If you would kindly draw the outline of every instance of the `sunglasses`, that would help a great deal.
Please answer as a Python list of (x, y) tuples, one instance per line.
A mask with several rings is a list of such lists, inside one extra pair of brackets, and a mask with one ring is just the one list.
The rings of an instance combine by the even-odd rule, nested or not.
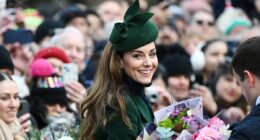
[(207, 24), (209, 26), (213, 26), (214, 24), (214, 22), (208, 21), (198, 20), (194, 21), (199, 25), (201, 26)]

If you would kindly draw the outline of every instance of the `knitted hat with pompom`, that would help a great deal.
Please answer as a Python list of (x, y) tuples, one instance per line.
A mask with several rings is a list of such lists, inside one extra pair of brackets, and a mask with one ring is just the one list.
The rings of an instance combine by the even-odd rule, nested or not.
[(66, 106), (68, 105), (68, 99), (66, 96), (66, 91), (63, 84), (62, 79), (60, 76), (54, 74), (54, 70), (50, 63), (47, 60), (43, 59), (36, 59), (32, 64), (30, 68), (30, 74), (33, 80), (33, 82), (31, 90), (31, 96), (34, 96), (39, 97), (47, 104), (58, 104)]
[(48, 61), (44, 59), (38, 59), (34, 61), (31, 66), (30, 69), (29, 73), (31, 77), (46, 77), (52, 75), (54, 72), (54, 70), (50, 63)]

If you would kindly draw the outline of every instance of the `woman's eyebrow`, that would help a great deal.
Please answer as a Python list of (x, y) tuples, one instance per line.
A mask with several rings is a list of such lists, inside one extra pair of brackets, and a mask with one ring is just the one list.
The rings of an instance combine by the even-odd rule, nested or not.
[(150, 52), (156, 51), (156, 49), (154, 47), (151, 51), (150, 49)]
[(130, 53), (144, 53), (142, 51), (138, 50), (134, 50)]

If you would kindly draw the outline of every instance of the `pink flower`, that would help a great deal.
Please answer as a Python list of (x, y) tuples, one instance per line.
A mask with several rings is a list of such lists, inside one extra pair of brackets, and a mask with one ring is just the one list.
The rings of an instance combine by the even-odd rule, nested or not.
[(217, 140), (221, 139), (220, 133), (215, 129), (213, 128), (207, 127), (202, 128), (199, 132), (199, 136), (197, 138), (200, 136), (204, 136), (207, 137), (211, 139)]
[(212, 117), (214, 118), (211, 118), (209, 122), (208, 127), (214, 128), (218, 130), (220, 127), (225, 125), (225, 123), (217, 117)]
[(192, 136), (192, 140), (195, 140), (199, 135), (199, 131), (195, 132)]

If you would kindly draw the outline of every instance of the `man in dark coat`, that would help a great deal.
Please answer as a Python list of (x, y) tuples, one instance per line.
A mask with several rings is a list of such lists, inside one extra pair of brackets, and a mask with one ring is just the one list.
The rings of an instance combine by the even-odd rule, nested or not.
[(232, 62), (233, 69), (238, 83), (241, 86), (242, 92), (252, 109), (249, 115), (243, 120), (239, 123), (235, 125), (233, 127), (231, 135), (229, 139), (232, 140), (256, 140), (260, 139), (260, 66), (258, 62), (260, 59), (260, 37), (254, 37), (247, 40), (240, 45), (236, 51)]

